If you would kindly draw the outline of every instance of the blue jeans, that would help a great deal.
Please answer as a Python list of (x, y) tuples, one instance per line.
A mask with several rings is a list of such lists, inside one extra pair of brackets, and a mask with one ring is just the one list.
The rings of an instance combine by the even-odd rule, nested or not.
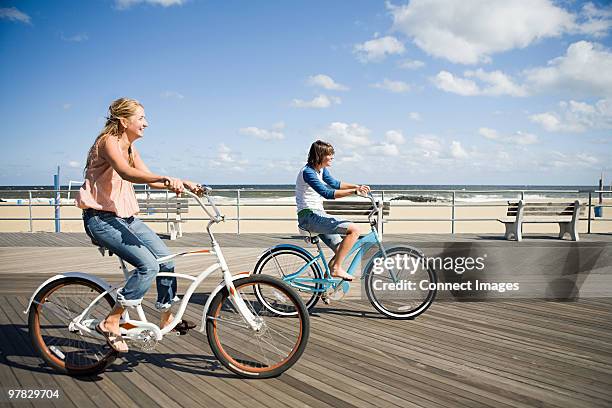
[(340, 234), (346, 235), (350, 222), (346, 220), (343, 220), (327, 214), (323, 211), (317, 210), (312, 210), (312, 212), (305, 215), (298, 215), (298, 224), (300, 228), (319, 235), (324, 243), (335, 252), (338, 245), (342, 242), (342, 238)]
[[(136, 306), (140, 304), (144, 295), (149, 289), (158, 272), (174, 272), (174, 262), (170, 261), (159, 264), (156, 258), (167, 256), (172, 254), (157, 234), (136, 217), (121, 218), (110, 212), (93, 212), (85, 211), (83, 216), (84, 226), (93, 239), (136, 268), (123, 287), (117, 291), (117, 301), (124, 307)], [(164, 311), (169, 309), (173, 302), (180, 300), (176, 295), (177, 289), (176, 278), (162, 277), (156, 277), (158, 294), (156, 308)]]

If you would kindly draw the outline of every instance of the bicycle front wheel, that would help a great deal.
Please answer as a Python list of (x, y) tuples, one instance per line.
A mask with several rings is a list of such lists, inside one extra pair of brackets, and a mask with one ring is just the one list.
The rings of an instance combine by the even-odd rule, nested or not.
[[(278, 376), (295, 364), (305, 350), (309, 334), (309, 318), (307, 310), (299, 297), (288, 285), (277, 279), (263, 275), (252, 275), (233, 282), (237, 292), (261, 326), (255, 331), (243, 318), (234, 305), (226, 288), (219, 292), (212, 301), (207, 316), (207, 334), (210, 346), (217, 359), (232, 372), (247, 378), (266, 378)], [(255, 286), (268, 303), (273, 305), (276, 310), (293, 310), (298, 312), (291, 316), (282, 316), (272, 311), (259, 300), (255, 293)]]
[(375, 309), (386, 316), (395, 319), (413, 319), (429, 308), (435, 298), (437, 278), (435, 273), (427, 263), (425, 258), (418, 250), (408, 247), (397, 247), (386, 250), (387, 259), (391, 258), (395, 261), (386, 265), (381, 264), (375, 265), (374, 258), (384, 259), (383, 255), (379, 252), (366, 267), (365, 273), (365, 289), (367, 297)]
[[(94, 282), (79, 278), (66, 277), (49, 283), (35, 296), (29, 312), (29, 333), (34, 348), (51, 367), (60, 372), (75, 376), (88, 376), (100, 373), (116, 358), (117, 353), (107, 345), (105, 339), (95, 333), (89, 334), (74, 324), (74, 319), (82, 313), (105, 290)], [(110, 294), (106, 294), (96, 302), (82, 318), (79, 323), (95, 332), (95, 327), (110, 311), (113, 307), (115, 302)]]

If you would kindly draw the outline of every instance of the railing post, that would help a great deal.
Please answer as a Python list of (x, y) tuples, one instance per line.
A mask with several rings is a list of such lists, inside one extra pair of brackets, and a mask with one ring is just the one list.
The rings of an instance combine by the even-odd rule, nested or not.
[(524, 191), (521, 191), (521, 198), (520, 199), (524, 201)]
[(169, 206), (169, 191), (167, 190), (165, 191), (166, 205), (166, 219), (167, 234), (170, 235), (171, 235), (169, 225), (169, 214), (167, 210), (168, 210)]
[(592, 192), (589, 192), (588, 211), (588, 221), (587, 225), (588, 225), (587, 229), (587, 233), (590, 234), (591, 232), (591, 219), (592, 201)]
[(29, 220), (30, 232), (33, 232), (33, 228), (32, 211), (32, 194), (31, 190), (28, 190), (29, 200)]
[(236, 210), (237, 214), (237, 233), (240, 234), (240, 190), (237, 190), (237, 206)]
[(453, 191), (452, 194), (452, 213), (451, 228), (451, 232), (453, 236), (455, 233), (455, 205), (456, 195), (456, 191)]
[(60, 169), (58, 165), (57, 173), (54, 177), (55, 197), (55, 232), (57, 233), (61, 232), (61, 228), (60, 201)]
[(384, 197), (384, 190), (382, 190), (381, 193), (381, 206), (382, 204), (381, 212), (382, 210), (381, 217), (381, 227), (380, 225), (381, 231), (381, 236), (384, 235), (384, 206), (385, 202)]

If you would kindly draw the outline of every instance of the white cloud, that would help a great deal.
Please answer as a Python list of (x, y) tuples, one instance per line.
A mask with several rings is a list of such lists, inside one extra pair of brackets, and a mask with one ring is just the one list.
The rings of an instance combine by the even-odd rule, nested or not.
[(421, 68), (425, 66), (425, 63), (419, 60), (413, 60), (407, 59), (398, 63), (398, 67), (405, 69), (409, 69), (414, 70)]
[(467, 96), (479, 95), (481, 91), (478, 86), (474, 81), (455, 77), (454, 75), (447, 71), (442, 71), (433, 78), (433, 82), (437, 88), (449, 92)]
[[(494, 96), (507, 95), (519, 97), (527, 96), (527, 91), (524, 86), (515, 84), (512, 79), (502, 72), (498, 71), (487, 72), (481, 69), (473, 71), (467, 71), (463, 74), (466, 78), (457, 77), (447, 71), (442, 71), (435, 76), (432, 80), (436, 87), (447, 92), (455, 93), (466, 96), (473, 96), (477, 95)], [(480, 84), (475, 81), (474, 79), (478, 80)]]
[(405, 143), (405, 139), (401, 131), (397, 130), (390, 130), (385, 133), (385, 138), (388, 143), (395, 144), (401, 144)]
[(450, 150), (451, 152), (451, 156), (454, 158), (459, 159), (463, 159), (468, 157), (469, 156), (459, 141), (452, 141)]
[(580, 162), (585, 162), (585, 163), (593, 165), (598, 163), (601, 161), (595, 157), (586, 153), (579, 153), (576, 155)]
[(159, 95), (163, 98), (168, 99), (177, 99), (179, 100), (184, 99), (184, 95), (183, 95), (178, 92), (174, 91), (166, 91)]
[(580, 13), (581, 24), (579, 24), (576, 30), (580, 33), (594, 36), (595, 37), (604, 37), (612, 25), (612, 7), (608, 6), (608, 8), (597, 9), (593, 3), (587, 2), (583, 7)]
[(569, 45), (565, 55), (549, 61), (546, 67), (540, 67), (526, 70), (525, 73), (528, 83), (537, 90), (572, 90), (591, 95), (608, 96), (612, 94), (612, 53), (600, 45), (586, 41), (580, 41)]
[(14, 7), (8, 8), (0, 8), (0, 19), (6, 19), (12, 21), (16, 21), (21, 22), (27, 24), (31, 24), (31, 20), (30, 16)]
[(313, 108), (320, 109), (327, 108), (335, 104), (340, 104), (342, 100), (338, 97), (329, 97), (323, 94), (316, 96), (313, 100), (309, 101), (305, 101), (300, 99), (293, 99), (291, 106), (298, 108)]
[(514, 134), (509, 135), (499, 134), (496, 130), (488, 128), (483, 127), (479, 129), (478, 133), (482, 136), (490, 140), (496, 141), (502, 143), (521, 145), (529, 145), (533, 144), (538, 143), (538, 139), (536, 135), (531, 134), (520, 131), (515, 132)]
[(438, 137), (433, 135), (420, 135), (413, 138), (413, 142), (417, 147), (421, 149), (424, 156), (427, 157), (436, 157), (440, 156), (443, 148), (442, 140)]
[(367, 146), (371, 144), (369, 137), (370, 133), (371, 133), (369, 129), (356, 123), (349, 124), (341, 122), (332, 122), (325, 131), (325, 135), (332, 143), (342, 145), (340, 146), (351, 148), (363, 146)]
[(136, 5), (143, 4), (147, 4), (165, 7), (175, 6), (184, 4), (187, 0), (115, 0), (115, 7), (120, 10), (128, 9)]
[(328, 90), (332, 90), (345, 91), (349, 89), (348, 87), (343, 85), (336, 82), (330, 77), (323, 74), (319, 74), (314, 76), (310, 76), (308, 79), (308, 84), (312, 86), (316, 86), (321, 87)]
[(434, 0), (413, 0), (405, 5), (397, 6), (387, 3), (393, 17), (393, 29), (406, 35), (420, 48), (430, 55), (446, 59), (454, 63), (469, 64), (489, 62), (493, 54), (519, 48), (524, 48), (541, 39), (560, 36), (566, 33), (587, 33), (600, 36), (610, 28), (610, 21), (607, 11), (599, 10), (592, 5), (584, 9), (579, 17), (556, 5), (553, 0), (470, 0), (456, 1)]
[(214, 167), (222, 167), (236, 171), (244, 171), (244, 165), (248, 164), (248, 160), (241, 159), (239, 158), (240, 154), (238, 153), (234, 153), (228, 146), (223, 143), (218, 145), (217, 151), (217, 155), (213, 159), (209, 161), (210, 165)]
[(381, 61), (387, 57), (387, 56), (396, 54), (399, 55), (405, 53), (405, 47), (397, 38), (390, 36), (384, 36), (386, 37), (377, 38), (367, 41), (362, 44), (358, 44), (354, 46), (354, 52), (360, 61), (365, 62), (374, 62)]
[(569, 102), (563, 101), (559, 103), (559, 110), (556, 112), (547, 112), (536, 114), (529, 116), (530, 120), (541, 125), (546, 130), (550, 132), (584, 132), (588, 130), (607, 129), (612, 129), (612, 97), (608, 98), (602, 99), (591, 105), (587, 103), (570, 100)]
[(372, 155), (379, 156), (394, 157), (399, 156), (399, 149), (396, 145), (392, 143), (383, 142), (371, 146), (369, 149)]
[(61, 38), (63, 41), (70, 42), (83, 42), (88, 40), (89, 38), (87, 34), (85, 33), (81, 33), (71, 36), (67, 37), (62, 34), (61, 33)]
[(81, 163), (77, 161), (69, 161), (68, 165), (70, 166), (68, 167), (75, 168), (79, 168), (81, 167)]
[(526, 96), (527, 92), (523, 86), (520, 86), (514, 83), (510, 77), (498, 70), (490, 72), (486, 72), (481, 69), (474, 71), (466, 71), (465, 76), (469, 78), (476, 78), (488, 85), (482, 89), (482, 94), (487, 95), (495, 95)]
[(550, 154), (545, 163), (541, 165), (546, 169), (550, 167), (558, 169), (562, 169), (566, 168), (571, 169), (575, 169), (578, 167), (601, 170), (600, 166), (601, 160), (591, 154), (583, 152), (572, 154), (567, 154), (557, 151), (550, 152)]
[(239, 132), (242, 134), (255, 137), (262, 140), (281, 140), (285, 138), (284, 134), (278, 130), (284, 128), (284, 122), (280, 122), (275, 125), (277, 130), (270, 130), (262, 129), (255, 127), (247, 127), (239, 129)]
[(383, 82), (372, 84), (371, 87), (380, 89), (387, 90), (394, 93), (404, 93), (410, 91), (410, 85), (404, 82), (400, 81), (395, 81), (384, 78)]
[(422, 119), (421, 115), (417, 112), (410, 112), (409, 115), (409, 119), (413, 120), (414, 121), (421, 121)]

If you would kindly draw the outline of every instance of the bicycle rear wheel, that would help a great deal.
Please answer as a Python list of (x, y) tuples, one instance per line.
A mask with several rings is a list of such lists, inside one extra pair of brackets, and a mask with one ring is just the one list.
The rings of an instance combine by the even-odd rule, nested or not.
[(437, 278), (435, 273), (427, 263), (423, 255), (416, 249), (409, 247), (397, 247), (386, 250), (387, 258), (399, 259), (392, 268), (380, 267), (376, 271), (373, 259), (383, 257), (381, 253), (377, 254), (367, 266), (364, 272), (365, 276), (365, 291), (370, 302), (378, 311), (388, 317), (396, 319), (412, 319), (423, 313), (432, 303), (435, 297)]
[[(207, 314), (207, 335), (212, 351), (221, 363), (234, 373), (247, 378), (266, 378), (278, 376), (295, 364), (305, 350), (309, 334), (309, 318), (307, 310), (301, 300), (288, 285), (277, 279), (263, 275), (251, 275), (251, 276), (234, 281), (235, 289), (255, 317), (262, 325), (259, 331), (253, 330), (234, 306), (226, 288), (219, 292), (212, 301)], [(277, 310), (293, 310), (298, 312), (292, 316), (282, 316), (272, 311), (259, 300), (254, 290), (257, 285), (260, 295)]]
[[(285, 276), (295, 273), (305, 266), (308, 262), (312, 260), (312, 256), (294, 248), (282, 247), (278, 247), (272, 249), (261, 257), (256, 264), (253, 274), (258, 274), (270, 276), (280, 279), (289, 285), (297, 292), (308, 310), (312, 310), (320, 298), (322, 285), (321, 283), (311, 282), (310, 279), (322, 279), (322, 274), (320, 271), (317, 263), (313, 263), (294, 279), (286, 280)], [(295, 310), (282, 311), (272, 309), (272, 306), (267, 304), (264, 297), (260, 295), (259, 299), (265, 306), (269, 306), (273, 312), (283, 315), (296, 315)], [(258, 289), (256, 288), (256, 295), (258, 295)], [(300, 280), (305, 278), (305, 282)]]
[[(60, 372), (75, 376), (88, 376), (100, 373), (116, 358), (117, 354), (113, 349), (108, 346), (104, 338), (96, 334), (88, 334), (72, 324), (73, 319), (78, 316), (105, 290), (95, 283), (84, 279), (69, 277), (51, 282), (38, 292), (31, 306), (29, 314), (29, 333), (34, 348), (51, 367)], [(97, 302), (81, 320), (82, 324), (93, 330), (98, 323), (107, 315), (114, 305), (115, 301), (110, 294), (106, 294)]]

